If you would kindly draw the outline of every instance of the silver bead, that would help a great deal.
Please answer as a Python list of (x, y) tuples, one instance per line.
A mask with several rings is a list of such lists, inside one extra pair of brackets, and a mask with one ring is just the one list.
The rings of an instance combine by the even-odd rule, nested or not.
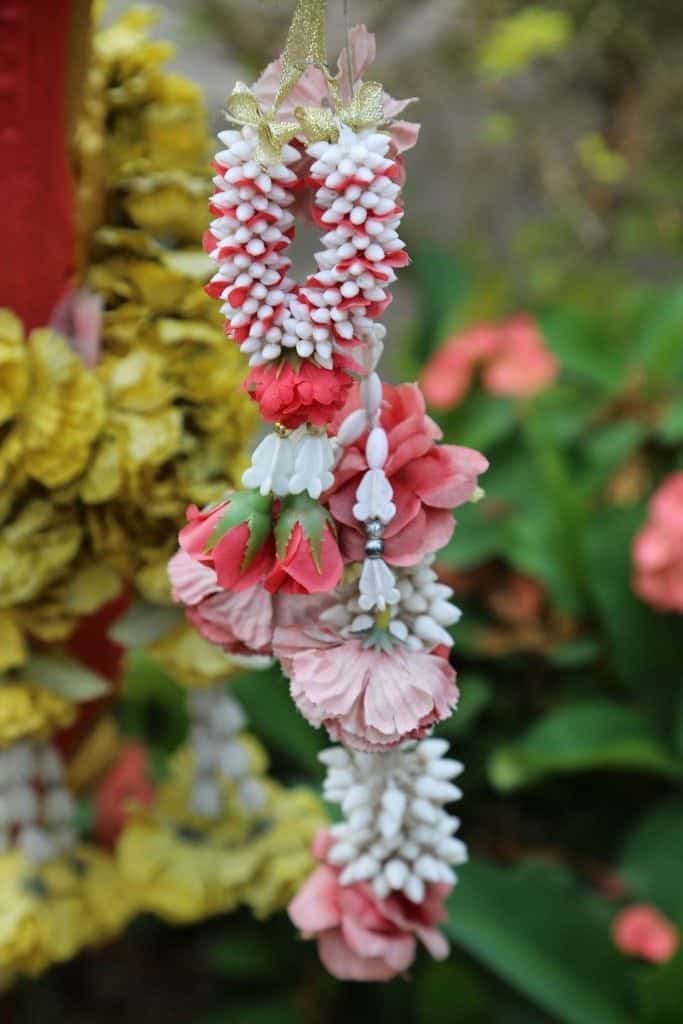
[(364, 551), (367, 557), (371, 559), (376, 558), (381, 558), (384, 551), (384, 541), (379, 537), (372, 537), (365, 541)]
[(383, 532), (383, 525), (379, 519), (369, 519), (365, 525), (365, 531), (367, 539), (381, 539)]

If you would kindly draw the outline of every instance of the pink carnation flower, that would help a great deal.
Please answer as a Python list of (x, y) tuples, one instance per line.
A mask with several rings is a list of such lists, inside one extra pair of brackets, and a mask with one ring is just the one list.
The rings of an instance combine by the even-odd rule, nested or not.
[(635, 537), (632, 551), (634, 567), (633, 583), (634, 589), (641, 598), (659, 610), (683, 612), (683, 472), (676, 472), (666, 478), (654, 494), (649, 505), (650, 519)]
[(273, 641), (273, 650), (290, 680), (291, 695), (304, 717), (316, 728), (324, 724), (332, 738), (360, 750), (379, 751), (390, 748), (405, 740), (422, 738), (434, 723), (448, 717), (457, 703), (458, 694), (455, 671), (443, 656), (423, 651), (411, 651), (396, 643), (391, 651), (364, 645), (360, 639), (345, 639), (326, 627), (310, 620), (305, 624), (276, 628)]
[(239, 655), (271, 655), (273, 628), (273, 599), (260, 583), (247, 590), (235, 592), (225, 590), (218, 585), (216, 574), (211, 567), (199, 563), (184, 551), (180, 550), (169, 560), (168, 569), (174, 599), (185, 605), (187, 618), (207, 641), (222, 647), (227, 653)]
[(657, 964), (669, 961), (676, 953), (679, 943), (679, 933), (677, 928), (670, 922), (653, 906), (646, 904), (635, 904), (623, 909), (615, 918), (612, 925), (612, 937), (615, 945), (622, 952)]
[[(381, 423), (388, 435), (389, 457), (384, 469), (393, 489), (393, 498), (397, 511), (384, 533), (384, 556), (387, 562), (396, 565), (414, 565), (427, 554), (443, 547), (451, 537), (454, 527), (452, 510), (467, 501), (476, 489), (478, 476), (488, 469), (488, 462), (479, 452), (465, 447), (436, 444), (442, 436), (440, 428), (426, 415), (423, 395), (416, 384), (403, 384), (396, 387), (384, 384)], [(355, 562), (363, 559), (364, 532), (353, 514), (357, 488), (368, 466), (365, 454), (366, 433), (346, 448), (335, 472), (335, 482), (327, 497), (330, 510), (339, 527), (340, 546), (344, 555)], [(356, 386), (349, 401), (332, 426), (336, 429), (346, 416), (359, 406), (359, 394)]]
[(322, 862), (289, 905), (289, 917), (305, 938), (317, 938), (319, 958), (330, 973), (341, 980), (368, 981), (386, 981), (408, 969), (415, 959), (418, 939), (437, 960), (445, 960), (449, 951), (448, 942), (435, 926), (447, 918), (443, 903), (450, 890), (450, 886), (439, 884), (428, 885), (424, 901), (415, 905), (402, 894), (395, 894), (380, 900), (369, 885), (361, 883), (343, 886), (339, 883), (339, 869), (324, 863), (331, 844), (329, 833), (323, 829), (316, 837), (313, 846), (314, 855)]
[(423, 373), (421, 384), (428, 402), (435, 408), (450, 409), (459, 404), (472, 387), (475, 373), (480, 370), (482, 388), (494, 395), (523, 397), (535, 394), (556, 379), (559, 371), (559, 363), (555, 355), (547, 349), (543, 337), (533, 319), (526, 315), (518, 315), (500, 324), (482, 323), (451, 338), (431, 358)]

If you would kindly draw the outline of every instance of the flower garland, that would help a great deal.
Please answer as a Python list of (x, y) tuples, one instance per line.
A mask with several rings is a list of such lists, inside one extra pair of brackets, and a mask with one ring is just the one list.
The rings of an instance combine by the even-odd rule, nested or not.
[[(452, 536), (454, 507), (482, 496), (477, 482), (488, 461), (476, 450), (440, 444), (441, 431), (429, 418), (417, 384), (385, 385), (376, 372), (386, 335), (378, 319), (391, 301), (390, 287), (408, 258), (398, 232), (401, 219), (402, 152), (416, 142), (417, 127), (392, 120), (405, 104), (386, 96), (378, 83), (360, 81), (374, 53), (374, 38), (363, 28), (353, 29), (336, 77), (326, 71), (323, 40), (324, 3), (300, 0), (283, 57), (267, 69), (252, 90), (238, 83), (227, 108), (235, 127), (221, 134), (206, 250), (219, 266), (206, 291), (221, 302), (227, 332), (248, 356), (251, 368), (244, 386), (273, 430), (256, 447), (239, 489), (203, 510), (192, 506), (169, 569), (174, 595), (202, 636), (231, 654), (279, 659), (299, 712), (341, 744), (322, 755), (328, 769), (325, 796), (341, 804), (344, 820), (316, 838), (313, 852), (321, 864), (290, 906), (290, 916), (305, 936), (318, 938), (321, 960), (340, 978), (384, 980), (405, 969), (414, 958), (417, 938), (439, 958), (448, 946), (433, 926), (444, 917), (443, 901), (456, 880), (452, 868), (467, 859), (464, 844), (454, 836), (458, 823), (446, 806), (461, 795), (452, 781), (463, 766), (445, 758), (446, 742), (425, 737), (456, 708), (458, 693), (448, 655), (458, 611), (433, 569), (435, 554)], [(288, 276), (296, 216), (308, 216), (323, 232), (314, 271), (300, 285)]]

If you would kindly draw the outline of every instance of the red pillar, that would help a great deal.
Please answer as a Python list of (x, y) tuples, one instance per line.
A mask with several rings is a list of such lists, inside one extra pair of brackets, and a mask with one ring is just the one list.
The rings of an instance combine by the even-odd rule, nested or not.
[(28, 329), (46, 323), (74, 268), (75, 249), (72, 187), (66, 140), (66, 72), (72, 0), (0, 0), (0, 307), (8, 307), (18, 314)]

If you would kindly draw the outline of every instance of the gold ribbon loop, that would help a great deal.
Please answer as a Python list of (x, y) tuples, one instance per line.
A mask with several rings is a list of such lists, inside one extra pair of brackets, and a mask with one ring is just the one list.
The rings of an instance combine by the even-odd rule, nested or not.
[(280, 159), (283, 146), (292, 140), (302, 130), (298, 120), (274, 121), (264, 113), (252, 91), (243, 82), (237, 82), (227, 104), (227, 118), (236, 124), (252, 126), (256, 131), (258, 138), (256, 157), (259, 162), (268, 163), (277, 163)]
[(298, 0), (288, 33), (285, 47), (282, 57), (282, 71), (280, 84), (272, 106), (275, 112), (308, 66), (313, 66), (325, 71), (327, 58), (326, 47), (326, 0)]
[(347, 107), (340, 112), (340, 116), (344, 123), (356, 131), (366, 128), (376, 128), (384, 122), (383, 99), (384, 92), (381, 83), (371, 81), (362, 84)]
[[(256, 131), (259, 138), (255, 157), (262, 163), (273, 163), (281, 160), (282, 147), (298, 135), (304, 135), (308, 141), (337, 141), (340, 122), (355, 130), (376, 129), (385, 123), (383, 108), (383, 89), (380, 83), (372, 81), (363, 83), (346, 107), (342, 106), (338, 82), (327, 70), (325, 31), (326, 0), (298, 0), (282, 59), (282, 71), (278, 90), (270, 112), (264, 113), (251, 89), (242, 82), (236, 84), (228, 102), (228, 118), (236, 124), (252, 126)], [(309, 66), (315, 66), (325, 75), (332, 107), (296, 107), (293, 119), (278, 120), (276, 114), (278, 107)]]

